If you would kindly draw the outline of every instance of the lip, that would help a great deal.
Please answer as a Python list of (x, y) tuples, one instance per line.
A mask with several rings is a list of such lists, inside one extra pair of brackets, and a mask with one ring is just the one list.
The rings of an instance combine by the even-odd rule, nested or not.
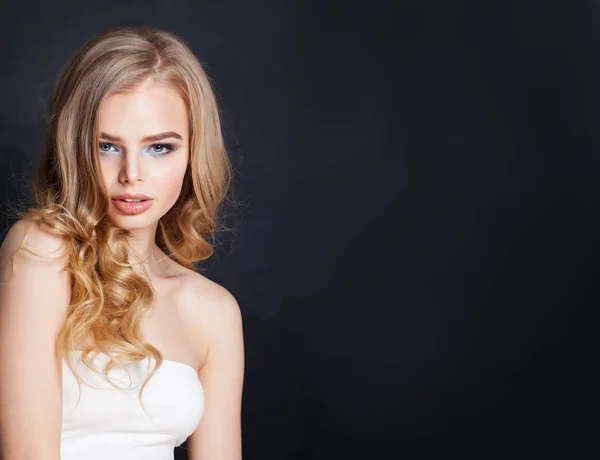
[[(144, 212), (149, 209), (152, 205), (153, 200), (141, 194), (123, 194), (111, 199), (111, 203), (123, 214), (130, 215), (136, 215)], [(124, 201), (121, 201), (121, 199), (135, 199), (146, 200), (141, 202), (135, 203), (128, 203)]]
[(112, 199), (126, 199), (145, 200), (152, 200), (152, 198), (143, 194), (139, 193), (125, 193), (112, 197)]

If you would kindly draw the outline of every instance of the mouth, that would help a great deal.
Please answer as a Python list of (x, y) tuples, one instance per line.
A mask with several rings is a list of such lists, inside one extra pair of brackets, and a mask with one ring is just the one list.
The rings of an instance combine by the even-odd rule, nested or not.
[(152, 199), (135, 199), (117, 198), (113, 198), (111, 201), (115, 208), (123, 214), (132, 215), (139, 214), (149, 209), (152, 205)]
[(153, 198), (142, 193), (123, 193), (118, 195), (112, 196), (111, 199), (116, 200), (127, 202), (141, 202), (153, 200), (151, 199)]

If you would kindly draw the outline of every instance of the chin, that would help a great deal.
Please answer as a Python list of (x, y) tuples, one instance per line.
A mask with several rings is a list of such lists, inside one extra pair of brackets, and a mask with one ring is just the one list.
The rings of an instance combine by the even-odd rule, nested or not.
[(128, 216), (126, 215), (109, 215), (109, 220), (116, 226), (128, 230), (137, 230), (152, 226), (157, 223), (154, 219), (144, 213), (141, 214)]

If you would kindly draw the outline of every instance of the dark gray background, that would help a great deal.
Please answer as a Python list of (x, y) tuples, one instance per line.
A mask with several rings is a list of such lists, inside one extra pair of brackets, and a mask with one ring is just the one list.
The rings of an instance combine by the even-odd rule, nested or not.
[(595, 360), (591, 355), (596, 323), (582, 320), (585, 307), (597, 306), (598, 152), (599, 7), (593, 2), (491, 1), (194, 1), (69, 2), (3, 2), (1, 18), (2, 59), (0, 129), (3, 202), (26, 198), (27, 175), (41, 152), (45, 124), (44, 111), (60, 68), (86, 40), (114, 25), (140, 24), (162, 27), (186, 39), (217, 86), (228, 147), (236, 170), (237, 194), (248, 206), (228, 219), (237, 233), (224, 236), (216, 258), (204, 265), (207, 275), (235, 294), (243, 313), (246, 344), (246, 374), (242, 419), (244, 459), (433, 458), (433, 452), (481, 458), (559, 453), (574, 455), (591, 435), (591, 427), (583, 423)]

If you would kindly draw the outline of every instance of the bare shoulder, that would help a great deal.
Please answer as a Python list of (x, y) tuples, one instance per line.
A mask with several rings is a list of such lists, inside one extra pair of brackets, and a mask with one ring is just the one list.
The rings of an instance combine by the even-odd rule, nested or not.
[[(7, 458), (59, 458), (61, 422), (61, 394), (60, 353), (56, 346), (56, 339), (67, 312), (70, 298), (68, 273), (63, 270), (63, 245), (61, 239), (41, 230), (34, 222), (20, 220), (9, 229), (1, 247), (0, 320), (1, 329), (0, 338), (0, 423), (1, 450), (12, 452)], [(36, 448), (26, 449), (27, 444), (34, 444)]]
[(193, 328), (196, 336), (201, 335), (205, 344), (209, 345), (212, 340), (222, 334), (224, 330), (241, 327), (241, 312), (237, 300), (231, 292), (221, 285), (201, 274), (192, 270), (186, 270), (185, 279), (180, 290), (178, 302)]
[(11, 226), (4, 239), (2, 245), (2, 254), (11, 254), (19, 248), (24, 247), (27, 253), (45, 259), (58, 259), (66, 255), (64, 238), (54, 235), (43, 229), (35, 222), (28, 219), (20, 219)]
[(183, 300), (189, 305), (193, 306), (194, 310), (206, 320), (213, 318), (216, 319), (226, 316), (239, 314), (239, 306), (233, 294), (223, 286), (201, 274), (192, 270), (188, 270), (182, 291)]
[(37, 263), (44, 262), (51, 265), (58, 263), (62, 264), (67, 254), (65, 242), (64, 238), (54, 235), (43, 229), (36, 223), (28, 219), (20, 219), (11, 226), (4, 239), (0, 248), (0, 263), (5, 267), (11, 259), (14, 265), (16, 257), (22, 260), (31, 260)]

